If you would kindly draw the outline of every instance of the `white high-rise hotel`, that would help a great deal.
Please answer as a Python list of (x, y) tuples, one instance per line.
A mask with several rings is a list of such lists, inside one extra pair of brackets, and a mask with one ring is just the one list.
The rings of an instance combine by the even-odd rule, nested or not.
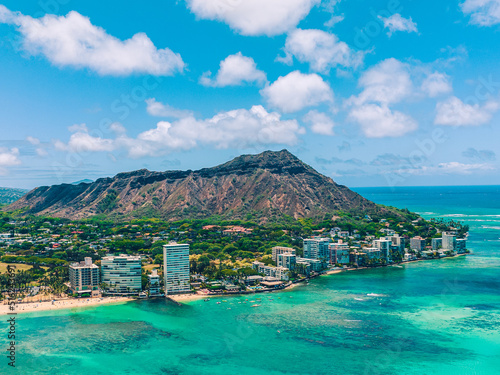
[(189, 249), (189, 244), (184, 244), (170, 243), (166, 245), (165, 244), (163, 249), (164, 261), (164, 273), (165, 295), (171, 295), (191, 292), (190, 291)]

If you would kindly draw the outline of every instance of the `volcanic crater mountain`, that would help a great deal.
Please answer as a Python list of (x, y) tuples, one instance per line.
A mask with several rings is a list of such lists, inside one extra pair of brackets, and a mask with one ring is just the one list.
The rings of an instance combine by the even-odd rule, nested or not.
[(34, 189), (5, 209), (9, 211), (19, 210), (23, 213), (77, 219), (87, 218), (97, 215), (117, 220), (146, 217), (155, 217), (172, 220), (188, 218), (205, 218), (217, 215), (223, 218), (257, 218), (261, 220), (287, 216), (296, 218), (319, 217), (336, 214), (340, 211), (375, 214), (388, 210), (368, 200), (344, 186), (336, 184), (333, 180), (319, 173), (286, 150), (277, 152), (267, 151), (257, 155), (243, 155), (216, 167), (198, 170), (154, 172), (145, 169), (119, 174), (111, 178), (101, 178), (92, 183), (66, 184), (39, 187)]

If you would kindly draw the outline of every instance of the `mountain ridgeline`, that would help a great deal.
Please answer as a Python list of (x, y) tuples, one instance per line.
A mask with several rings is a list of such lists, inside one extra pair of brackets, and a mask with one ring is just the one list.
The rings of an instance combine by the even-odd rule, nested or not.
[(261, 221), (276, 220), (287, 217), (300, 218), (326, 217), (342, 212), (377, 215), (399, 214), (393, 210), (375, 204), (344, 186), (336, 184), (333, 180), (319, 173), (286, 150), (277, 152), (267, 151), (257, 155), (243, 155), (219, 166), (199, 170), (154, 172), (145, 169), (119, 174), (112, 178), (101, 178), (92, 183), (68, 184), (38, 187), (4, 209), (10, 211), (19, 210), (24, 214), (43, 215), (73, 219), (82, 219), (96, 216), (116, 220), (149, 217), (154, 217), (171, 220), (217, 217), (231, 219), (239, 218)]

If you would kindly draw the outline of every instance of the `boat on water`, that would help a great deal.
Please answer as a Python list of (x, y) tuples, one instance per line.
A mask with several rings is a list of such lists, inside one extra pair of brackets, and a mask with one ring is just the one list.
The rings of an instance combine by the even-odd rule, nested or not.
[(205, 301), (209, 301), (211, 299), (207, 298), (205, 299), (203, 300)]
[(139, 292), (139, 298), (147, 298), (148, 297), (146, 293), (145, 292), (141, 292), (140, 294)]
[(262, 305), (259, 304), (255, 304), (250, 307), (258, 307)]

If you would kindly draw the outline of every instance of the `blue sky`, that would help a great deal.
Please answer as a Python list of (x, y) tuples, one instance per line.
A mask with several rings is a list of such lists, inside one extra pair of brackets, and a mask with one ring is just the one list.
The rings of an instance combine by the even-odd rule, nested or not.
[(2, 1), (0, 11), (0, 186), (27, 188), (111, 176), (116, 173), (143, 168), (152, 170), (195, 169), (216, 165), (241, 154), (286, 148), (322, 173), (347, 186), (390, 186), (500, 184), (499, 169), (500, 57), (500, 0), (386, 1), (339, 0), (220, 0), (150, 1), (137, 5), (114, 1), (44, 0), (37, 2)]

